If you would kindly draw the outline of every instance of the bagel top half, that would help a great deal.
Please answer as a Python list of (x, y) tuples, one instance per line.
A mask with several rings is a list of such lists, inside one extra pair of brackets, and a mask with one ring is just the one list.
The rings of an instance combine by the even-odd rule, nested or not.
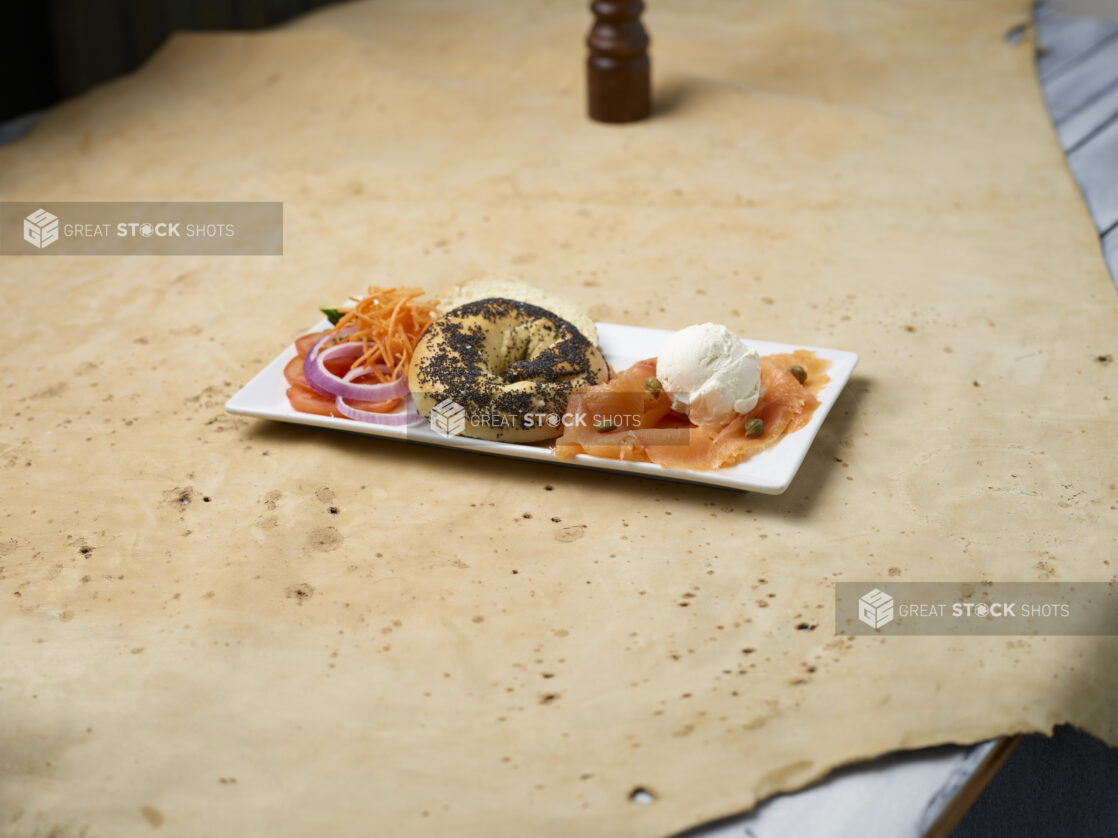
[(489, 298), (499, 298), (519, 301), (540, 307), (571, 323), (594, 344), (598, 344), (597, 330), (591, 317), (573, 301), (557, 293), (534, 286), (514, 276), (497, 274), (487, 274), (453, 286), (439, 293), (439, 312), (444, 313), (467, 303)]
[(429, 419), (434, 408), (448, 401), (464, 409), (465, 425), (461, 432), (464, 436), (509, 442), (532, 442), (561, 436), (561, 421), (570, 394), (584, 386), (607, 381), (610, 368), (601, 353), (574, 325), (547, 310), (528, 303), (500, 298), (487, 298), (458, 306), (427, 327), (413, 354), (408, 372), (410, 392), (420, 413)]

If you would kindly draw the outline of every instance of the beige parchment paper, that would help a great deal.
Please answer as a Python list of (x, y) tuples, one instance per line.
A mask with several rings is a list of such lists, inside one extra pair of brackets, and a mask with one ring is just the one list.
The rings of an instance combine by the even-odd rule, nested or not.
[[(1115, 579), (1114, 364), (1118, 306), (1089, 220), (1053, 135), (1034, 76), (1032, 48), (1003, 39), (1029, 16), (1025, 1), (737, 3), (665, 0), (650, 8), (659, 114), (646, 124), (607, 128), (582, 118), (583, 3), (383, 2), (344, 5), (271, 33), (175, 36), (141, 71), (52, 110), (27, 138), (0, 150), (0, 196), (7, 200), (283, 200), (286, 226), (283, 257), (7, 257), (0, 261), (6, 327), (0, 340), (0, 823), (6, 836), (301, 835), (661, 836), (809, 783), (835, 766), (890, 751), (1074, 724), (1116, 744), (1116, 641), (1111, 638), (835, 638), (832, 625), (835, 580)], [(863, 361), (786, 495), (765, 497), (502, 460), (230, 417), (223, 401), (316, 318), (316, 310), (372, 283), (411, 282), (435, 289), (485, 271), (510, 272), (578, 299), (597, 319), (663, 328), (721, 320), (745, 336), (857, 350)], [(628, 800), (636, 786), (656, 795), (649, 805)]]

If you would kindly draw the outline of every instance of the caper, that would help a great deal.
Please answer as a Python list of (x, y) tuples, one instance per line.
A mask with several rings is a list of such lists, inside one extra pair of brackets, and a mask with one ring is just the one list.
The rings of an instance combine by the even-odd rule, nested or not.
[(744, 423), (744, 429), (746, 437), (760, 437), (764, 432), (764, 423), (762, 419), (758, 418), (753, 418)]
[(607, 420), (598, 420), (594, 422), (594, 428), (600, 433), (608, 432), (616, 429), (617, 425), (613, 421)]
[(662, 386), (660, 380), (654, 376), (648, 376), (644, 382), (644, 387), (654, 398), (659, 396), (662, 390)]
[(807, 372), (802, 366), (794, 365), (789, 368), (788, 371), (801, 385), (805, 383), (807, 379)]

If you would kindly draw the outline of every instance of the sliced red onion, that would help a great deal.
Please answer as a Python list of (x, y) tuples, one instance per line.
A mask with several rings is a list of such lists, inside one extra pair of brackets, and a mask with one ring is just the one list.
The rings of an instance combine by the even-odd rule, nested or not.
[(329, 396), (334, 395), (323, 389), (312, 381), (312, 377), (316, 377), (314, 371), (316, 366), (312, 362), (312, 358), (316, 358), (322, 346), (332, 338), (337, 336), (331, 332), (327, 332), (313, 345), (311, 349), (304, 358), (303, 371), (308, 384), (313, 390), (324, 396)]
[[(384, 384), (356, 384), (351, 382), (349, 374), (344, 378), (336, 376), (324, 366), (324, 359), (339, 357), (358, 357), (365, 352), (363, 344), (355, 341), (341, 343), (322, 349), (323, 344), (335, 336), (329, 333), (319, 340), (308, 353), (304, 361), (304, 377), (311, 388), (323, 395), (358, 401), (381, 401), (405, 396), (408, 392), (407, 378), (403, 376)], [(370, 368), (361, 368), (363, 372), (368, 372)]]
[[(381, 413), (354, 408), (344, 402), (343, 396), (339, 395), (335, 399), (336, 408), (345, 416), (353, 420), (377, 424), (395, 426), (416, 424), (424, 418), (417, 412), (406, 410), (402, 413)], [(342, 379), (347, 384), (352, 379), (370, 372), (370, 367), (360, 367), (349, 371)], [(405, 395), (407, 391), (405, 387)]]
[(407, 426), (415, 424), (424, 419), (417, 411), (406, 411), (402, 413), (380, 413), (353, 408), (345, 403), (342, 397), (338, 396), (336, 400), (336, 409), (345, 416), (353, 420), (375, 424), (394, 426)]

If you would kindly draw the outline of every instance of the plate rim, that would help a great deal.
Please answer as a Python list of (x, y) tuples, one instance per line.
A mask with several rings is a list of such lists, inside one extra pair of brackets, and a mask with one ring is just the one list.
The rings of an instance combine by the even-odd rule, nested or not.
[[(706, 471), (670, 468), (651, 463), (605, 459), (580, 453), (567, 460), (559, 460), (548, 447), (459, 437), (445, 438), (426, 429), (361, 424), (346, 419), (296, 412), (284, 401), (285, 410), (261, 407), (247, 395), (268, 379), (278, 377), (283, 383), (283, 368), (295, 354), (293, 341), (254, 375), (225, 402), (224, 409), (232, 414), (400, 441), (545, 464), (589, 469), (634, 476), (773, 495), (779, 495), (787, 490), (798, 473), (822, 426), (853, 374), (860, 360), (859, 355), (851, 351), (770, 341), (745, 339), (763, 354), (804, 349), (817, 352), (831, 361), (830, 381), (820, 394), (820, 404), (808, 424), (758, 456), (774, 451), (803, 432), (792, 460), (769, 481), (755, 475), (749, 479), (734, 474), (734, 470), (746, 465), (749, 461), (725, 469)], [(626, 332), (639, 332), (644, 337), (666, 337), (675, 331), (597, 321), (599, 341), (608, 360), (621, 354), (603, 346), (623, 337)], [(302, 334), (329, 328), (329, 322), (323, 319)], [(629, 353), (630, 363), (647, 355)], [(428, 430), (428, 434), (415, 435), (417, 430)]]

